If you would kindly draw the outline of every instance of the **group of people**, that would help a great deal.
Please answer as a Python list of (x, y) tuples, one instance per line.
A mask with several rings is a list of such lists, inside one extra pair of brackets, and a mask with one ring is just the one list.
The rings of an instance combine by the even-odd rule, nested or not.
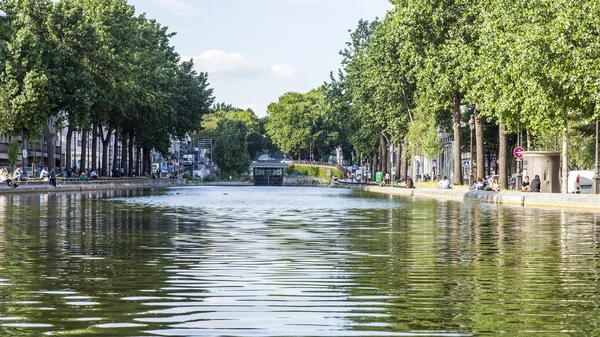
[(91, 170), (89, 174), (85, 171), (81, 171), (80, 176), (79, 174), (79, 179), (82, 181), (96, 180), (98, 179), (98, 175), (96, 171), (95, 170)]
[[(500, 192), (501, 188), (497, 177), (494, 177), (490, 183), (482, 178), (479, 178), (476, 183), (472, 186), (472, 190), (489, 191), (493, 191)], [(528, 175), (523, 179), (521, 191), (524, 192), (541, 192), (541, 183), (539, 175), (535, 175), (534, 179), (530, 183)]]
[(521, 191), (524, 192), (541, 192), (541, 183), (539, 175), (535, 175), (534, 179), (530, 182), (529, 180), (529, 176), (526, 176), (523, 181)]
[(24, 181), (23, 173), (21, 169), (19, 168), (16, 169), (13, 174), (12, 180), (9, 176), (9, 172), (7, 169), (1, 168), (0, 169), (0, 182), (5, 183), (10, 187), (11, 187), (15, 188), (19, 186), (18, 182)]

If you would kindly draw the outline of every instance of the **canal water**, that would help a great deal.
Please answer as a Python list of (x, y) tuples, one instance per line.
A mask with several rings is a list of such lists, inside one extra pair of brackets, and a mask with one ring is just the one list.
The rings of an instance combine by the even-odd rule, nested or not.
[(597, 214), (567, 210), (511, 208), (493, 205), (395, 197), (338, 189), (318, 188), (200, 187), (150, 191), (122, 191), (29, 195), (0, 195), (0, 336), (509, 336), (600, 336), (600, 231)]

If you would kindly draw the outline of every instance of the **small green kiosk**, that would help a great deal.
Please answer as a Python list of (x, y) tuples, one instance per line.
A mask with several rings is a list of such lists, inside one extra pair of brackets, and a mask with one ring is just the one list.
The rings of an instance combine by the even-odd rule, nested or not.
[(254, 179), (254, 186), (283, 186), (283, 178), (285, 174), (285, 170), (287, 169), (287, 164), (279, 162), (260, 161), (251, 164), (251, 169)]

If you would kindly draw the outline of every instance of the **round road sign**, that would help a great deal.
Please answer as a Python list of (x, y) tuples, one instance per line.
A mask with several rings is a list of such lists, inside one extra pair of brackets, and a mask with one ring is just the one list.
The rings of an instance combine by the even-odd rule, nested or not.
[(523, 157), (522, 151), (523, 153), (524, 151), (524, 149), (522, 147), (518, 147), (514, 149), (513, 153), (515, 158), (520, 159)]

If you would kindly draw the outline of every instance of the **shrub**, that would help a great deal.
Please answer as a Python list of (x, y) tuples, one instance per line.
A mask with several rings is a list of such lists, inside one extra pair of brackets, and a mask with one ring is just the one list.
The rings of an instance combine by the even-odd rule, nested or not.
[[(343, 173), (338, 169), (333, 167), (325, 168), (327, 167), (311, 166), (291, 166), (293, 167), (288, 166), (288, 174), (292, 174), (299, 173), (306, 176), (316, 178), (322, 179), (326, 180), (332, 178), (335, 174), (338, 178), (343, 177)], [(331, 176), (327, 176), (327, 169), (330, 169)]]

